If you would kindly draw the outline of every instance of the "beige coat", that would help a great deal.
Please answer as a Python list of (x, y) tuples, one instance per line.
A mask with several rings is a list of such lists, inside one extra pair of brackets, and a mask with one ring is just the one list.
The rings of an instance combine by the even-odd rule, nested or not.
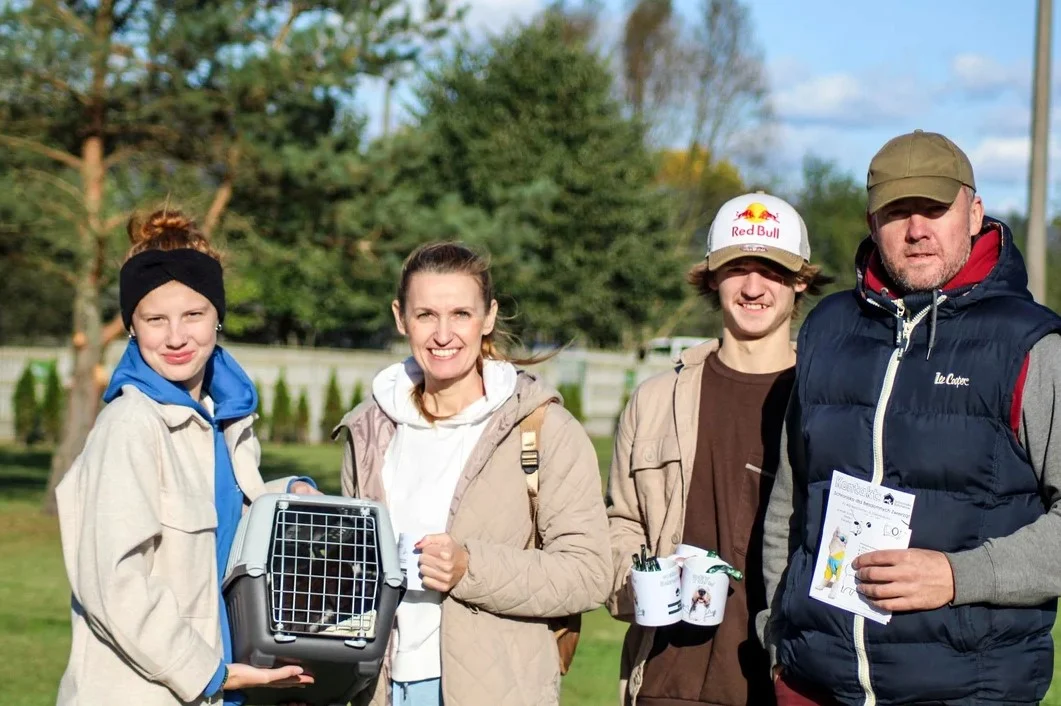
[(643, 544), (660, 557), (672, 554), (682, 540), (688, 491), (696, 450), (701, 385), (705, 359), (719, 347), (718, 341), (710, 341), (682, 352), (680, 366), (646, 380), (636, 389), (621, 416), (615, 440), (607, 494), (607, 508), (613, 567), (613, 586), (606, 604), (612, 615), (631, 624), (623, 644), (620, 674), (620, 702), (632, 706), (640, 689), (644, 665), (653, 642), (655, 629), (632, 624), (634, 610), (632, 593), (628, 582), (633, 556)]
[[(123, 386), (121, 395), (100, 412), (83, 450), (56, 489), (64, 560), (72, 591), (72, 644), (68, 665), (59, 687), (58, 704), (84, 706), (121, 703), (148, 706), (220, 703), (221, 699), (199, 698), (218, 666), (222, 655), (215, 539), (217, 516), (214, 501), (214, 443), (211, 425), (191, 408), (156, 403), (133, 386)], [(260, 447), (252, 431), (253, 415), (231, 423), (224, 432), (239, 486), (250, 501), (265, 492), (283, 492), (290, 478), (264, 484), (258, 470)]]
[[(556, 643), (544, 619), (592, 610), (604, 602), (611, 570), (607, 549), (607, 525), (595, 452), (583, 427), (559, 403), (548, 406), (541, 433), (540, 498), (539, 525), (544, 549), (526, 549), (532, 530), (525, 477), (520, 466), (519, 421), (557, 394), (530, 374), (521, 373), (513, 396), (494, 413), (466, 464), (451, 500), (447, 531), (470, 552), (469, 570), (442, 603), (441, 648), (443, 702), (449, 706), (548, 706), (558, 704), (560, 680)], [(374, 402), (367, 402), (346, 415), (336, 432), (350, 431), (342, 471), (343, 493), (385, 503), (382, 478), (383, 458), (396, 426)], [(386, 664), (373, 692), (358, 700), (378, 706), (390, 703), (390, 686)]]

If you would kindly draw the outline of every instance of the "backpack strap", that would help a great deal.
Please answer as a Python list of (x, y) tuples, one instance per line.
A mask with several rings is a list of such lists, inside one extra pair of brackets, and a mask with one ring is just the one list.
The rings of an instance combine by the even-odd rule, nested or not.
[(537, 408), (519, 423), (521, 446), (520, 463), (525, 476), (527, 485), (531, 519), (533, 528), (532, 535), (528, 542), (528, 548), (540, 548), (540, 537), (537, 526), (538, 512), (539, 470), (541, 457), (540, 450), (541, 431), (547, 406), (551, 402), (546, 402)]
[[(526, 478), (532, 525), (532, 533), (527, 543), (527, 549), (541, 549), (541, 538), (538, 526), (538, 502), (541, 432), (546, 410), (551, 400), (538, 407), (520, 423), (520, 431), (521, 451), (520, 462)], [(559, 659), (559, 668), (561, 675), (567, 675), (579, 641), (581, 628), (581, 613), (547, 621), (557, 643)]]

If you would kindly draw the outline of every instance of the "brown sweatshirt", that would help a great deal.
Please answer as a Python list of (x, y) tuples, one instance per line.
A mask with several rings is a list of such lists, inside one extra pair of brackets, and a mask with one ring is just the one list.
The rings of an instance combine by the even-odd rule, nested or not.
[(657, 630), (638, 697), (639, 706), (688, 706), (706, 704), (722, 706), (767, 705), (774, 704), (768, 656), (756, 637), (753, 619), (766, 605), (761, 563), (762, 523), (776, 468), (781, 428), (794, 377), (794, 368), (770, 374), (748, 374), (729, 369), (713, 353), (705, 362), (700, 398), (699, 427), (682, 542), (712, 550), (746, 574), (744, 581), (732, 581), (723, 623), (716, 627), (699, 627), (682, 622)]

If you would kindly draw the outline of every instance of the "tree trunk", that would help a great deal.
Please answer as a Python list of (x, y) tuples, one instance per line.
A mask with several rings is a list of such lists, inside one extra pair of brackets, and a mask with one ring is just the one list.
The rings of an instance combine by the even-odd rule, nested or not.
[(100, 396), (97, 372), (102, 362), (105, 345), (99, 298), (99, 290), (106, 254), (106, 233), (101, 217), (105, 185), (104, 140), (107, 105), (106, 95), (113, 23), (113, 0), (100, 0), (92, 28), (94, 49), (91, 83), (85, 114), (87, 131), (81, 146), (80, 175), (84, 201), (84, 220), (78, 225), (79, 247), (73, 318), (73, 372), (68, 398), (67, 409), (59, 447), (53, 455), (48, 486), (43, 501), (44, 513), (57, 514), (55, 490), (82, 449), (98, 413)]
[(49, 480), (43, 503), (43, 511), (48, 514), (56, 514), (55, 489), (82, 449), (98, 413), (100, 394), (96, 372), (102, 361), (105, 348), (99, 298), (99, 285), (106, 243), (100, 219), (105, 173), (103, 166), (103, 141), (99, 135), (87, 137), (82, 146), (81, 174), (85, 200), (85, 221), (78, 229), (82, 255), (77, 271), (74, 308), (73, 369), (66, 413), (59, 446), (53, 455)]
[(212, 237), (233, 195), (234, 175), (239, 163), (241, 152), (239, 145), (234, 143), (228, 148), (226, 156), (226, 172), (216, 191), (213, 199), (205, 217), (202, 230), (207, 239)]
[(78, 333), (74, 336), (72, 378), (67, 400), (67, 407), (59, 445), (52, 457), (50, 477), (43, 503), (43, 511), (49, 514), (56, 514), (55, 489), (82, 449), (95, 420), (99, 407), (100, 393), (96, 378), (96, 369), (103, 356), (102, 334), (98, 298), (94, 283), (79, 279), (75, 300), (74, 315)]

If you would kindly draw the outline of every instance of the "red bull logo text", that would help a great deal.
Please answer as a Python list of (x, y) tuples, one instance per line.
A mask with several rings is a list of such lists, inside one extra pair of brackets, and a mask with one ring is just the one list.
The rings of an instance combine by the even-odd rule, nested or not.
[(780, 238), (780, 230), (779, 226), (769, 227), (762, 225), (768, 222), (780, 223), (778, 215), (770, 211), (762, 203), (754, 202), (742, 211), (738, 212), (735, 217), (735, 221), (744, 221), (753, 225), (744, 227), (737, 224), (732, 226), (732, 236), (753, 236), (767, 238)]

